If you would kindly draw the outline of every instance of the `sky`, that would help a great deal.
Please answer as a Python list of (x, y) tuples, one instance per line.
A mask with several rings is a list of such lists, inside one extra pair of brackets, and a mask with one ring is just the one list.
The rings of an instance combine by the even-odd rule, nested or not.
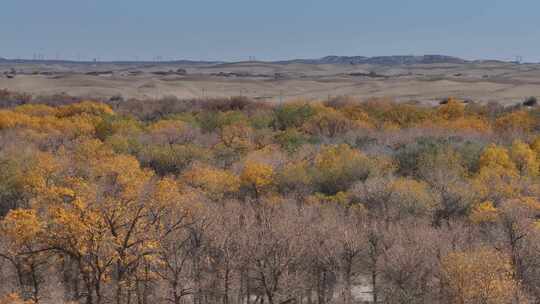
[(468, 59), (493, 59), (512, 60), (519, 55), (527, 62), (540, 62), (540, 1), (535, 0), (278, 0), (36, 0), (2, 0), (0, 6), (0, 57), (29, 59), (41, 55), (47, 59), (152, 60), (159, 56), (164, 59), (179, 59), (241, 61), (254, 57), (258, 60), (275, 60), (299, 58), (317, 58), (329, 55), (361, 55), (366, 56), (440, 54), (457, 56)]

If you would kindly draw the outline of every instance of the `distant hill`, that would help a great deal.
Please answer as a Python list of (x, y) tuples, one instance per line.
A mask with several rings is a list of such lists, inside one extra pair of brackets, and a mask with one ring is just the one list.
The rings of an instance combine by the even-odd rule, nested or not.
[(95, 63), (102, 64), (168, 64), (191, 65), (207, 65), (225, 63), (224, 61), (207, 61), (185, 60), (163, 61), (99, 61), (79, 61), (71, 60), (41, 59), (37, 60), (33, 59), (7, 59), (0, 56), (0, 62), (20, 63), (27, 64), (37, 63), (38, 64), (97, 64)]
[[(347, 65), (367, 64), (392, 66), (397, 65), (432, 64), (450, 64), (481, 63), (485, 62), (502, 63), (506, 61), (490, 60), (480, 60), (470, 61), (457, 57), (442, 55), (397, 55), (395, 56), (376, 56), (372, 57), (360, 56), (328, 56), (316, 59), (298, 59), (275, 61), (265, 61), (262, 63), (271, 64), (324, 64)], [(186, 65), (210, 65), (247, 63), (245, 62), (183, 60), (163, 61), (98, 61), (100, 62), (90, 61), (54, 60), (7, 59), (0, 57), (0, 62), (18, 64), (22, 63), (27, 64), (35, 63), (42, 64), (115, 64), (123, 65), (140, 64), (165, 65), (167, 64)], [(506, 62), (510, 64), (516, 62)]]
[(186, 60), (177, 60), (173, 61), (170, 61), (171, 63), (188, 65), (195, 64), (218, 64), (227, 63), (224, 61), (204, 61)]
[(328, 56), (318, 59), (300, 59), (281, 61), (275, 63), (289, 64), (293, 63), (314, 64), (366, 64), (389, 65), (429, 64), (442, 63), (451, 63), (456, 64), (467, 63), (469, 61), (456, 57), (441, 55), (424, 55), (420, 56), (406, 55), (402, 55), (398, 56), (378, 56), (374, 57), (356, 56)]

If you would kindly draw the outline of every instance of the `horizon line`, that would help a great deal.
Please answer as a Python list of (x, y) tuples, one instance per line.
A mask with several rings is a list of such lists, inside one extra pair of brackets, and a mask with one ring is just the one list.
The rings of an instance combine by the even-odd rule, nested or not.
[(23, 62), (48, 63), (79, 63), (83, 64), (112, 63), (172, 63), (185, 62), (207, 64), (256, 62), (265, 63), (283, 63), (297, 61), (312, 61), (321, 60), (329, 57), (348, 58), (364, 58), (368, 59), (379, 58), (406, 57), (414, 57), (439, 56), (462, 60), (466, 62), (493, 61), (512, 63), (529, 64), (540, 63), (540, 62), (533, 62), (521, 61), (520, 55), (513, 59), (507, 58), (503, 59), (497, 58), (478, 58), (474, 59), (470, 58), (466, 59), (464, 57), (442, 54), (429, 54), (408, 54), (386, 55), (364, 56), (366, 55), (328, 55), (316, 58), (296, 58), (292, 57), (283, 59), (276, 59), (272, 60), (266, 59), (258, 59), (254, 56), (244, 60), (215, 60), (193, 59), (165, 59), (161, 56), (155, 56), (154, 59), (113, 59), (101, 60), (97, 57), (90, 60), (84, 59), (52, 58), (48, 58), (40, 54), (36, 54), (44, 58), (27, 58), (17, 57), (15, 58), (10, 56), (6, 57), (0, 56), (0, 61)]

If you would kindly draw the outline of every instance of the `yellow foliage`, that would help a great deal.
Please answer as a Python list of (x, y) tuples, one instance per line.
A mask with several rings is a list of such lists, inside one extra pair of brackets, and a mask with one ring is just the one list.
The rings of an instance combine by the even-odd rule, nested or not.
[(437, 114), (442, 118), (446, 120), (452, 120), (456, 119), (461, 118), (464, 116), (465, 111), (465, 107), (463, 103), (457, 99), (453, 97), (449, 97), (447, 103), (440, 106), (437, 110)]
[(485, 149), (480, 157), (479, 164), (480, 168), (499, 168), (505, 170), (516, 171), (516, 166), (512, 161), (509, 154), (507, 149), (492, 144)]
[(535, 137), (530, 146), (533, 151), (537, 154), (537, 157), (540, 157), (540, 136), (536, 136), (538, 137)]
[(501, 166), (497, 166), (493, 167), (483, 167), (473, 179), (473, 185), (478, 195), (484, 199), (496, 202), (500, 202), (507, 199), (514, 198), (520, 195), (519, 175), (516, 170), (508, 170)]
[(489, 201), (486, 201), (474, 207), (469, 217), (472, 222), (476, 223), (480, 223), (497, 222), (499, 215), (499, 211), (495, 208), (493, 203)]
[(110, 266), (113, 262), (128, 268), (156, 247), (157, 238), (156, 233), (160, 218), (167, 214), (177, 214), (179, 219), (187, 207), (183, 196), (176, 181), (169, 178), (155, 180), (152, 172), (141, 168), (138, 161), (134, 157), (125, 155), (116, 155), (98, 141), (86, 141), (80, 145), (73, 158), (55, 169), (56, 174), (63, 177), (51, 180), (46, 195), (37, 195), (36, 199), (47, 217), (47, 232), (45, 237), (50, 245), (64, 250), (74, 257), (79, 257), (85, 271), (99, 271), (106, 275), (111, 271)]
[(274, 173), (273, 168), (269, 165), (263, 163), (252, 161), (248, 161), (245, 165), (240, 177), (241, 183), (246, 186), (251, 187), (258, 193), (259, 193), (273, 183)]
[(16, 209), (10, 211), (2, 220), (0, 223), (0, 230), (4, 236), (8, 237), (13, 246), (18, 247), (23, 244), (35, 241), (39, 234), (42, 232), (43, 224), (38, 217), (35, 210), (29, 209)]
[(391, 196), (390, 200), (401, 207), (400, 208), (413, 214), (419, 214), (431, 211), (436, 207), (436, 200), (428, 185), (424, 182), (414, 180), (405, 178), (399, 178), (392, 182), (390, 186)]
[(492, 249), (485, 248), (481, 248), (471, 252), (452, 252), (442, 259), (442, 268), (444, 277), (450, 293), (453, 299), (452, 303), (473, 304), (481, 303), (492, 304), (502, 304), (511, 303), (518, 285), (514, 278), (513, 268), (510, 259), (503, 254)]
[(488, 121), (479, 117), (471, 116), (469, 117), (459, 117), (455, 119), (449, 120), (444, 120), (438, 123), (439, 127), (444, 129), (448, 129), (458, 131), (470, 131), (475, 132), (486, 133), (491, 131), (491, 127)]
[(168, 204), (172, 204), (176, 201), (180, 201), (180, 189), (177, 181), (171, 178), (167, 177), (157, 181), (155, 187), (153, 191), (153, 198), (156, 203), (157, 201), (157, 206), (164, 206)]
[(355, 121), (364, 122), (365, 124), (373, 126), (373, 123), (368, 113), (363, 110), (359, 107), (354, 105), (350, 105), (341, 109), (341, 112), (348, 118)]
[(308, 133), (313, 135), (333, 137), (348, 132), (348, 131), (360, 128), (370, 128), (371, 126), (368, 121), (367, 117), (363, 117), (360, 114), (360, 120), (351, 120), (343, 113), (333, 108), (327, 107), (322, 107), (324, 108), (316, 112), (318, 113), (305, 122), (302, 128)]
[(253, 145), (252, 139), (253, 133), (253, 129), (243, 122), (233, 124), (224, 126), (221, 130), (220, 136), (222, 142), (226, 147), (234, 149), (239, 151), (244, 152), (250, 149)]
[[(48, 239), (51, 244), (82, 256), (89, 254), (96, 254), (99, 248), (104, 249), (103, 242), (105, 241), (106, 225), (104, 218), (99, 213), (95, 206), (88, 206), (79, 200), (72, 204), (65, 204), (61, 206), (51, 206), (48, 210), (48, 216), (50, 220), (50, 225), (48, 229)], [(105, 254), (112, 255), (112, 249)]]
[(537, 198), (528, 196), (524, 196), (526, 197), (519, 197), (519, 198), (509, 202), (517, 205), (518, 204), (525, 207), (529, 210), (531, 211), (531, 215), (540, 212), (540, 202)]
[(34, 302), (30, 300), (28, 300), (26, 301), (22, 299), (21, 298), (18, 294), (14, 293), (10, 293), (10, 294), (4, 296), (0, 298), (0, 304), (31, 304)]
[(153, 175), (151, 171), (142, 169), (137, 159), (132, 156), (124, 155), (116, 155), (109, 158), (96, 160), (93, 164), (94, 175), (102, 179), (102, 183), (112, 184), (122, 190), (121, 192), (117, 192), (117, 197), (114, 198), (127, 201), (136, 200), (139, 196), (144, 186)]
[(486, 148), (480, 157), (479, 163), (480, 169), (478, 173), (474, 178), (473, 183), (474, 187), (477, 192), (483, 199), (492, 201), (497, 203), (507, 199), (518, 197), (520, 194), (519, 172), (511, 158), (507, 149), (492, 144)]
[(58, 173), (61, 165), (57, 159), (50, 153), (42, 152), (37, 152), (32, 158), (30, 167), (27, 172), (24, 173), (22, 180), (24, 187), (26, 191), (35, 195), (39, 194), (43, 195), (49, 192)]
[(385, 122), (381, 125), (381, 129), (385, 131), (391, 132), (395, 132), (400, 130), (401, 128), (399, 124), (391, 122)]
[(400, 128), (412, 127), (432, 118), (433, 114), (432, 108), (415, 105), (403, 103), (396, 103), (392, 104), (388, 104), (389, 108), (385, 109), (381, 116), (382, 121), (396, 125)]
[(343, 144), (341, 145), (331, 146), (327, 146), (322, 149), (320, 153), (316, 156), (315, 161), (315, 165), (316, 169), (323, 171), (328, 172), (328, 174), (334, 176), (339, 174), (358, 162), (368, 162), (368, 158), (362, 153), (358, 150), (351, 148), (349, 145)]
[(344, 206), (348, 206), (350, 202), (350, 200), (349, 195), (345, 192), (339, 192), (333, 195), (326, 195), (321, 193), (317, 193), (307, 199), (309, 203), (314, 204), (312, 203), (323, 204), (339, 204)]
[(14, 128), (18, 126), (21, 126), (32, 125), (32, 120), (31, 116), (27, 115), (28, 114), (19, 113), (7, 110), (1, 110), (0, 113), (0, 129), (7, 129)]
[(21, 128), (31, 130), (38, 133), (43, 133), (58, 136), (73, 137), (85, 135), (93, 135), (95, 131), (95, 125), (100, 121), (99, 118), (94, 117), (87, 114), (76, 115), (72, 116), (59, 118), (51, 115), (39, 116), (32, 116), (27, 114), (6, 110), (2, 110), (0, 113), (0, 129), (6, 129)]
[(359, 150), (353, 148), (346, 144), (341, 145), (323, 146), (320, 152), (315, 156), (311, 172), (312, 172), (316, 186), (318, 187), (320, 192), (327, 194), (334, 194), (341, 191), (347, 191), (350, 186), (356, 182), (366, 180), (371, 174), (386, 175), (392, 173), (396, 168), (395, 164), (389, 157), (383, 156), (369, 156), (363, 153)]
[(285, 165), (283, 169), (279, 172), (278, 177), (279, 183), (282, 187), (294, 189), (295, 188), (307, 187), (313, 182), (313, 178), (309, 171), (309, 163), (304, 160), (295, 162)]
[(235, 175), (225, 170), (210, 167), (200, 163), (196, 163), (181, 176), (184, 182), (190, 185), (201, 189), (211, 197), (217, 200), (222, 199), (225, 195), (239, 191), (240, 183), (240, 179)]
[(74, 159), (81, 164), (87, 163), (90, 160), (96, 160), (108, 158), (114, 156), (112, 149), (108, 147), (99, 140), (97, 139), (90, 139), (84, 140), (78, 142), (75, 148), (73, 155)]
[(530, 132), (532, 129), (534, 123), (534, 119), (530, 116), (528, 112), (523, 110), (519, 111), (514, 111), (506, 114), (496, 119), (495, 124), (495, 128), (499, 131), (526, 132)]
[(84, 101), (60, 107), (59, 106), (57, 116), (60, 117), (74, 116), (76, 115), (85, 114), (98, 116), (105, 115), (113, 115), (114, 111), (107, 105), (103, 103), (96, 102), (90, 101)]
[(527, 144), (517, 139), (512, 145), (510, 153), (512, 159), (516, 165), (521, 175), (533, 176), (538, 176), (540, 168), (540, 163), (534, 150)]
[(39, 104), (24, 104), (26, 105), (21, 105), (14, 108), (13, 111), (19, 113), (20, 113), (31, 116), (53, 116), (57, 114), (57, 108), (52, 107), (50, 106)]
[(188, 124), (180, 120), (160, 120), (156, 122), (149, 126), (149, 133), (153, 139), (157, 139), (160, 142), (164, 142), (170, 144), (175, 143), (176, 139), (180, 137), (182, 133), (186, 131)]

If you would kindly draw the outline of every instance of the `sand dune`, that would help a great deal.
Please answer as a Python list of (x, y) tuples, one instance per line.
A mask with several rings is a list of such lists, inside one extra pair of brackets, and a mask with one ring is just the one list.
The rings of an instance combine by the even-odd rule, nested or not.
[[(529, 96), (540, 96), (540, 64), (485, 63), (401, 65), (397, 66), (365, 65), (304, 64), (300, 63), (281, 64), (257, 62), (218, 64), (106, 64), (19, 64), (5, 63), (0, 65), (0, 74), (13, 68), (18, 72), (14, 79), (0, 76), (0, 88), (26, 92), (36, 95), (62, 93), (79, 96), (93, 96), (103, 98), (120, 95), (126, 98), (154, 98), (171, 95), (183, 98), (242, 95), (269, 101), (297, 98), (323, 99), (337, 95), (350, 95), (362, 98), (377, 97), (390, 97), (401, 101), (414, 100), (425, 102), (435, 102), (450, 95), (482, 102), (496, 101), (508, 104), (519, 102)], [(179, 68), (188, 71), (186, 75), (174, 74)]]

